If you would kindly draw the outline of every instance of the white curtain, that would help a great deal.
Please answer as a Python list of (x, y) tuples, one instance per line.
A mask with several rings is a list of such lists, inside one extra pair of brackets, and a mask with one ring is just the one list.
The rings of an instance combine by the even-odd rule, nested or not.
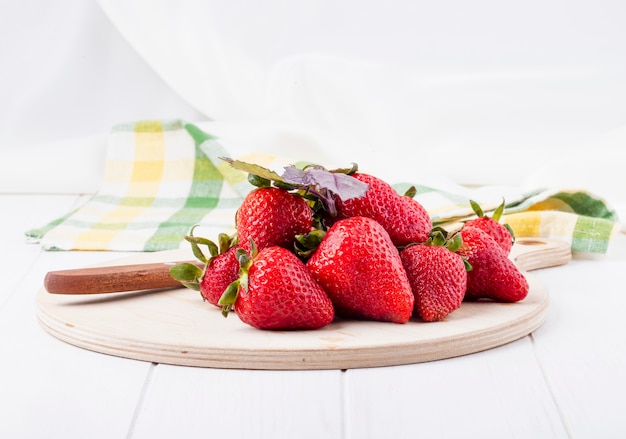
[(386, 176), (406, 174), (419, 178), (433, 174), (470, 184), (579, 185), (616, 199), (615, 182), (625, 183), (621, 170), (626, 130), (626, 2), (606, 0), (533, 0), (521, 2), (446, 0), (442, 1), (270, 0), (163, 0), (35, 1), (12, 2), (0, 17), (4, 69), (1, 83), (0, 152), (15, 156), (17, 150), (41, 151), (39, 145), (52, 142), (66, 154), (72, 151), (65, 139), (104, 134), (112, 124), (135, 119), (180, 117), (190, 121), (213, 120), (215, 130), (241, 137), (273, 139), (278, 149), (311, 147), (331, 151), (341, 160), (355, 161)]

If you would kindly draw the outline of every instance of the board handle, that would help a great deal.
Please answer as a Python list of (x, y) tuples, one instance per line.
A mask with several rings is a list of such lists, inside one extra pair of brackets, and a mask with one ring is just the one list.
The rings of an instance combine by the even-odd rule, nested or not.
[(180, 287), (181, 283), (170, 276), (170, 268), (175, 264), (185, 262), (192, 263), (202, 268), (198, 261), (183, 261), (179, 262), (148, 263), (63, 270), (48, 272), (44, 279), (44, 287), (51, 294), (94, 294)]
[(525, 271), (530, 271), (538, 269), (552, 267), (567, 264), (572, 258), (571, 248), (570, 244), (564, 241), (539, 238), (522, 237), (516, 239), (509, 256), (520, 270)]

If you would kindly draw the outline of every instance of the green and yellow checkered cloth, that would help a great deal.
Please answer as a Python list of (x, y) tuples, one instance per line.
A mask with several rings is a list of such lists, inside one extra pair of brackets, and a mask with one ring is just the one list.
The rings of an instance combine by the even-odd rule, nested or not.
[[(219, 157), (229, 156), (217, 138), (200, 130), (197, 126), (178, 120), (165, 121), (144, 121), (116, 126), (110, 134), (102, 188), (81, 207), (37, 229), (27, 231), (26, 236), (48, 250), (154, 251), (175, 249), (185, 245), (184, 237), (195, 224), (204, 227), (203, 236), (214, 237), (221, 232), (232, 233), (234, 225), (234, 215), (244, 196), (251, 188), (244, 174), (232, 168)], [(601, 199), (581, 191), (537, 190), (529, 193), (506, 193), (507, 206), (505, 219), (513, 228), (517, 236), (548, 237), (570, 242), (574, 252), (605, 253), (612, 234), (617, 228), (617, 218)], [(504, 194), (495, 195), (489, 188), (468, 189), (458, 193), (446, 192), (412, 182), (393, 184), (400, 193), (412, 184), (419, 190), (415, 198), (428, 210), (435, 224), (444, 224), (472, 216), (469, 199), (477, 201), (488, 211), (500, 203)], [(237, 158), (269, 167), (279, 164), (281, 159), (262, 153)]]

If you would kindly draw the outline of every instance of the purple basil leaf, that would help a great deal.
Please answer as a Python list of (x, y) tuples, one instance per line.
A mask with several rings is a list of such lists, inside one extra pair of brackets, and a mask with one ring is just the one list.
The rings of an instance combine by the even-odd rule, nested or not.
[(312, 192), (316, 193), (320, 198), (328, 204), (332, 204), (332, 194), (336, 195), (343, 201), (364, 196), (369, 187), (368, 185), (346, 174), (330, 172), (324, 169), (311, 167), (304, 170), (299, 169), (292, 165), (285, 167), (282, 177), (287, 183), (304, 186)]
[(316, 169), (307, 170), (316, 184), (321, 188), (325, 188), (338, 196), (343, 201), (364, 196), (369, 187), (367, 184), (362, 182), (351, 176), (341, 173), (332, 173), (327, 171)]
[(291, 165), (285, 167), (282, 175), (281, 175), (284, 180), (288, 183), (296, 185), (303, 185), (308, 186), (314, 184), (312, 180), (310, 175), (305, 171)]

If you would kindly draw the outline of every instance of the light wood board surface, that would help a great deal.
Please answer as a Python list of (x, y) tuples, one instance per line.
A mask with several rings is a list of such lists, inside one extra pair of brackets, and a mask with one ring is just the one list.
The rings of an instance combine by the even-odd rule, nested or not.
[[(474, 353), (505, 344), (531, 333), (545, 321), (548, 307), (548, 292), (531, 274), (527, 274), (531, 288), (527, 299), (514, 304), (488, 302), (465, 303), (441, 322), (428, 323), (415, 320), (403, 325), (393, 323), (339, 320), (324, 328), (313, 331), (262, 331), (240, 323), (235, 314), (223, 319), (218, 308), (202, 301), (199, 293), (184, 288), (83, 296), (52, 295), (42, 288), (36, 298), (38, 319), (44, 328), (52, 335), (75, 346), (115, 356), (166, 364), (220, 368), (295, 370), (308, 369), (345, 369), (397, 365), (424, 362)], [(564, 244), (535, 240), (526, 244), (518, 242), (511, 256), (521, 268), (531, 269), (567, 263), (570, 253)], [(111, 264), (148, 262), (189, 259), (188, 251), (181, 251), (141, 254)]]

